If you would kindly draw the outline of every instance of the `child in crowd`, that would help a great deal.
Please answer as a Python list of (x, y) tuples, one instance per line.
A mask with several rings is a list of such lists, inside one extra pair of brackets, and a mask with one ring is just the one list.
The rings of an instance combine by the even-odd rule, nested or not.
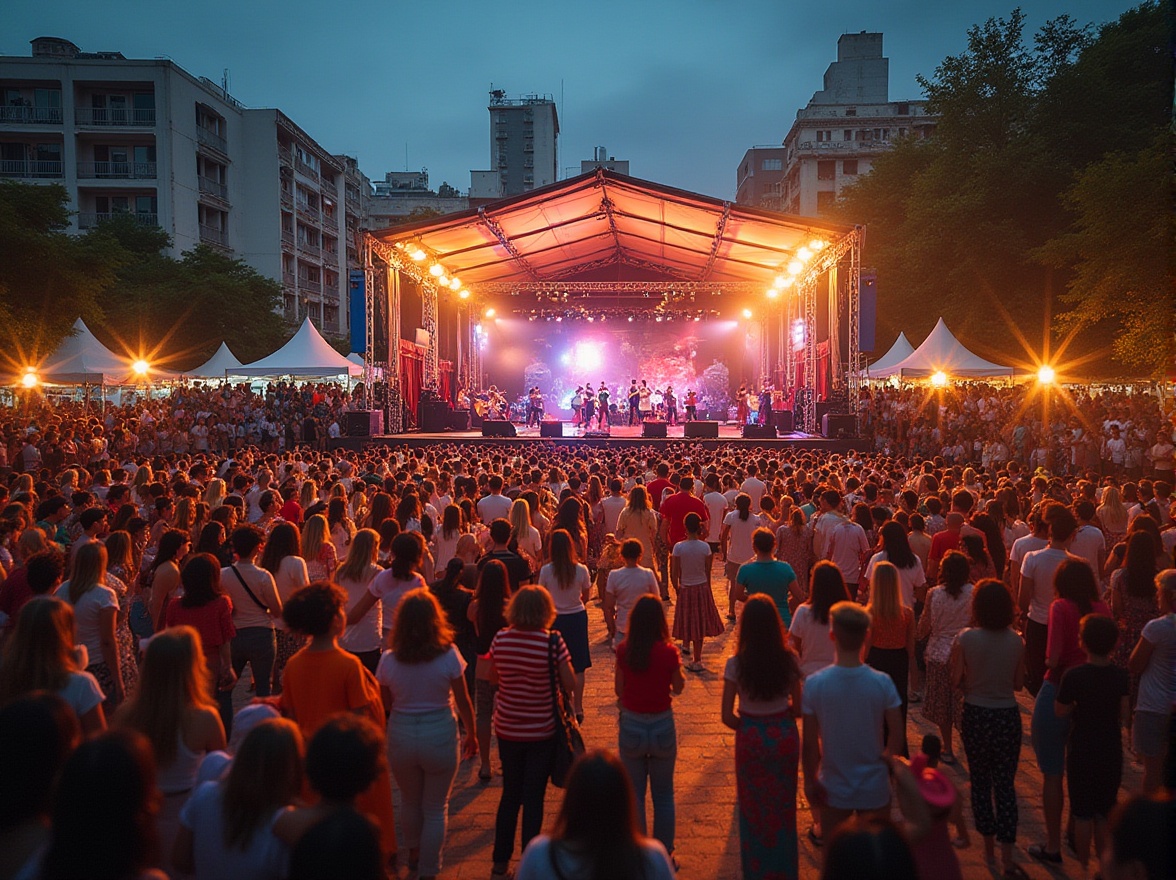
[(1074, 849), (1084, 872), (1088, 869), (1092, 834), (1098, 854), (1106, 848), (1107, 820), (1116, 802), (1122, 775), (1121, 727), (1125, 724), (1129, 711), (1129, 676), (1126, 670), (1111, 664), (1110, 656), (1118, 639), (1118, 629), (1113, 619), (1102, 614), (1088, 614), (1080, 622), (1080, 642), (1087, 655), (1087, 663), (1069, 669), (1063, 676), (1055, 703), (1055, 711), (1059, 717), (1073, 716), (1066, 770), (1072, 816), (1074, 820)]

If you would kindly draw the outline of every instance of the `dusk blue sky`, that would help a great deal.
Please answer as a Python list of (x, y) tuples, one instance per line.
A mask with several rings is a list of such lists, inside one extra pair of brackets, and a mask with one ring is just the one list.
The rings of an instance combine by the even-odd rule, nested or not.
[[(446, 181), (465, 192), (471, 170), (489, 166), (488, 93), (492, 86), (513, 95), (548, 92), (561, 104), (560, 175), (575, 174), (597, 144), (630, 163), (633, 175), (722, 198), (734, 198), (737, 165), (748, 146), (779, 143), (820, 82), (842, 32), (882, 31), (890, 68), (891, 100), (919, 98), (916, 73), (930, 77), (944, 57), (964, 50), (967, 27), (992, 16), (1008, 16), (1018, 0), (818, 0), (814, 3), (773, 0), (609, 0), (573, 4), (557, 0), (336, 0), (332, 2), (253, 0), (58, 0), (49, 4), (11, 0), (0, 5), (0, 54), (27, 56), (34, 36), (69, 38), (86, 51), (116, 50), (131, 58), (169, 57), (190, 72), (219, 81), (227, 67), (232, 95), (250, 107), (279, 107), (329, 150), (358, 156), (362, 170), (373, 179), (407, 167), (414, 170), (427, 166), (433, 188)], [(1121, 0), (1021, 0), (1031, 29), (1064, 12), (1082, 23), (1103, 23), (1135, 4)]]

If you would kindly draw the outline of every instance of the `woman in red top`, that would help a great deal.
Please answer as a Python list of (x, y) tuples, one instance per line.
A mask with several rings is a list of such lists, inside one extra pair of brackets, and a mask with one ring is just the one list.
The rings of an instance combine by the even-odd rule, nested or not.
[[(165, 613), (165, 625), (169, 627), (186, 625), (194, 628), (200, 636), (202, 650), (216, 690), (230, 690), (237, 681), (231, 664), (230, 645), (236, 632), (232, 619), (232, 602), (220, 587), (220, 562), (210, 553), (198, 553), (189, 558), (180, 573), (184, 594), (180, 599), (169, 603)], [(221, 719), (227, 724), (228, 719)]]
[(647, 779), (653, 804), (654, 822), (653, 835), (673, 858), (675, 838), (675, 806), (673, 780), (677, 748), (672, 697), (683, 692), (685, 681), (679, 652), (671, 642), (662, 602), (655, 594), (639, 598), (630, 614), (626, 639), (617, 647), (615, 690), (620, 702), (618, 749), (620, 757), (632, 781), (636, 800), (638, 824), (642, 834), (646, 835), (645, 796)]

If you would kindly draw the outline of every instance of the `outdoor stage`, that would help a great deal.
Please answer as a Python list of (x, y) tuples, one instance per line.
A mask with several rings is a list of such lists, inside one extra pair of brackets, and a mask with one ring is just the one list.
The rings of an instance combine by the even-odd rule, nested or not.
[(541, 437), (539, 428), (515, 425), (516, 437), (483, 436), (481, 429), (427, 433), (418, 432), (367, 437), (345, 437), (333, 442), (332, 447), (358, 451), (369, 447), (385, 445), (403, 445), (413, 447), (433, 446), (439, 444), (499, 443), (523, 447), (540, 443), (574, 447), (620, 448), (657, 447), (683, 443), (708, 448), (723, 444), (752, 450), (757, 448), (777, 450), (790, 449), (808, 449), (829, 452), (868, 451), (871, 444), (867, 438), (833, 439), (799, 433), (787, 433), (774, 438), (743, 438), (736, 424), (720, 424), (718, 438), (685, 438), (683, 425), (668, 426), (666, 438), (645, 438), (640, 426), (618, 426), (611, 429), (608, 436), (585, 436), (569, 423), (564, 425), (563, 437)]

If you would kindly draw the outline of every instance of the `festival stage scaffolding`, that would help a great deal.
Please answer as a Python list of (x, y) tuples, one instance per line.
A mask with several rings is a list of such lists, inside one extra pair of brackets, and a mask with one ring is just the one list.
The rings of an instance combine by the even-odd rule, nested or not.
[[(407, 400), (421, 389), (406, 388), (401, 354), (407, 347), (423, 358), (422, 388), (445, 392), (439, 351), (442, 311), (459, 326), (447, 336), (455, 342), (458, 384), (478, 388), (484, 379), (478, 334), (484, 309), (493, 308), (500, 314), (556, 315), (564, 321), (642, 310), (667, 315), (704, 314), (721, 302), (724, 309), (753, 307), (759, 318), (759, 373), (753, 383), (784, 383), (796, 394), (799, 431), (818, 433), (818, 387), (822, 384), (845, 402), (839, 411), (857, 415), (860, 395), (859, 282), (863, 229), (752, 208), (600, 169), (481, 207), (363, 235), (366, 318), (365, 381), (383, 372), (386, 432), (402, 434)], [(420, 333), (404, 341), (403, 302), (409, 285), (420, 294)], [(820, 369), (828, 370), (826, 383), (818, 382)]]

